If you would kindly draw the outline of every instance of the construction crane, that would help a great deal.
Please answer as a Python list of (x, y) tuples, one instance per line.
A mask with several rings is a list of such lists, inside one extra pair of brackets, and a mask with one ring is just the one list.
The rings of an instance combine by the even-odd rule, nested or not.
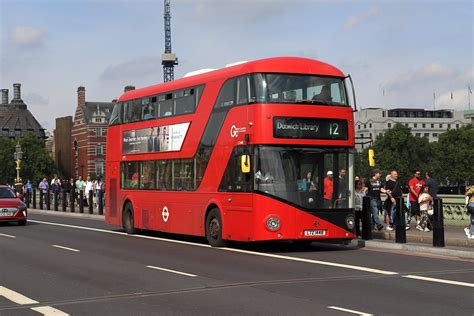
[(171, 23), (170, 4), (170, 0), (164, 0), (164, 18), (165, 40), (165, 51), (162, 55), (163, 74), (163, 78), (164, 82), (173, 81), (174, 79), (174, 66), (178, 64), (178, 59), (174, 53), (172, 53), (171, 34)]

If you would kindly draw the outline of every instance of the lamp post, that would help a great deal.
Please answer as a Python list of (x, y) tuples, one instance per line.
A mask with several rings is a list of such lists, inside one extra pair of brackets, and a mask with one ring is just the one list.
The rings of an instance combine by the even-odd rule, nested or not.
[(21, 146), (18, 141), (16, 147), (15, 145), (14, 159), (16, 163), (17, 178), (17, 182), (20, 177), (20, 165), (22, 158), (23, 153), (21, 149)]
[(75, 178), (78, 179), (78, 143), (76, 139), (74, 141), (74, 146), (75, 162)]

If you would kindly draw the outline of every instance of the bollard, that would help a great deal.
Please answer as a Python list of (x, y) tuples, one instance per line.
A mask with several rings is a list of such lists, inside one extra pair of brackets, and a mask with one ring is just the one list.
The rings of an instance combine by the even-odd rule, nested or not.
[(27, 208), (30, 208), (30, 195), (28, 191), (26, 191), (25, 194), (25, 199)]
[(98, 191), (98, 207), (99, 215), (103, 215), (103, 193), (102, 191)]
[(63, 188), (62, 193), (62, 212), (66, 212), (67, 203), (66, 198), (67, 194), (66, 196), (66, 192)]
[(43, 210), (44, 200), (44, 192), (43, 194), (42, 190), (40, 190), (40, 199), (39, 203), (40, 205), (40, 209)]
[(70, 209), (71, 213), (74, 213), (75, 211), (75, 190), (72, 188), (71, 187), (70, 194)]
[(55, 192), (53, 193), (54, 197), (54, 211), (58, 211), (58, 205), (59, 207), (58, 203), (59, 205), (58, 200), (58, 196), (59, 198), (58, 192)]
[(372, 238), (372, 223), (370, 205), (370, 197), (365, 196), (363, 199), (362, 218), (362, 239), (365, 240), (371, 240)]
[(81, 189), (79, 193), (79, 213), (83, 213), (84, 211), (84, 193)]
[(48, 187), (46, 194), (46, 206), (47, 210), (50, 210), (51, 208), (51, 199), (50, 190)]
[(406, 223), (404, 207), (404, 201), (403, 197), (398, 197), (396, 200), (396, 232), (395, 230), (396, 236), (396, 243), (406, 243)]
[(445, 247), (444, 229), (443, 206), (442, 199), (438, 198), (435, 198), (433, 202), (433, 210), (434, 210), (432, 226), (433, 226), (433, 246), (436, 247)]
[(36, 209), (36, 190), (34, 186), (33, 188), (33, 202), (32, 200), (33, 205), (33, 209)]
[(89, 214), (93, 214), (93, 194), (92, 190), (89, 191), (88, 200), (88, 206)]

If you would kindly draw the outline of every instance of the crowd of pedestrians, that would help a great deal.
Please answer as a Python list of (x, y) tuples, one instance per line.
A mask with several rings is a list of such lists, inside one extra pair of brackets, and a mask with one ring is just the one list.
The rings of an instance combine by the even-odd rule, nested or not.
[[(406, 204), (402, 206), (407, 214), (406, 230), (410, 229), (412, 220), (414, 220), (414, 224), (416, 229), (424, 232), (428, 232), (432, 229), (431, 220), (433, 213), (433, 202), (437, 195), (438, 189), (438, 183), (431, 176), (431, 172), (426, 170), (423, 180), (420, 170), (413, 170), (413, 177), (409, 180), (407, 185), (404, 185), (399, 178), (397, 170), (393, 170), (385, 177), (385, 181), (382, 180), (382, 172), (379, 170), (374, 170), (370, 178), (364, 180), (357, 176), (355, 180), (355, 206), (356, 234), (360, 237), (360, 230), (362, 205), (364, 196), (370, 197), (370, 209), (373, 228), (379, 231), (383, 229), (390, 231), (394, 230), (396, 218), (397, 199), (407, 193)], [(382, 194), (385, 194), (385, 200), (382, 204)], [(380, 219), (379, 214), (383, 214), (383, 221)]]
[[(83, 205), (87, 208), (89, 201), (89, 197), (92, 195), (93, 207), (98, 208), (99, 200), (105, 201), (105, 183), (100, 176), (96, 179), (91, 179), (90, 175), (85, 182), (80, 175), (76, 181), (74, 178), (60, 180), (56, 174), (49, 182), (45, 176), (39, 183), (37, 189), (44, 202), (47, 198), (49, 192), (51, 197), (57, 196), (58, 200), (58, 204), (63, 199), (63, 191), (66, 194), (65, 205), (69, 206), (72, 197), (78, 205), (80, 202), (81, 191), (82, 191), (83, 201)], [(30, 202), (33, 195), (33, 185), (29, 179), (24, 184), (21, 178), (17, 178), (13, 187), (18, 197), (24, 198), (29, 200)]]

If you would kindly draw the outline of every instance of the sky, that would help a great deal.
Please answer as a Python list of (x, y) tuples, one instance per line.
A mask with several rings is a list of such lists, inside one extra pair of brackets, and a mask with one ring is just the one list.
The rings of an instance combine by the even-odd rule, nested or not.
[[(384, 0), (380, 1), (350, 0), (171, 0), (172, 49), (179, 59), (179, 65), (175, 67), (175, 79), (181, 78), (187, 72), (205, 68), (220, 68), (232, 62), (279, 56), (298, 56), (320, 60), (335, 66), (353, 78), (359, 108), (376, 107), (392, 108), (399, 107), (433, 109), (468, 109), (469, 98), (474, 110), (474, 95), (469, 94), (469, 85), (474, 91), (474, 0)], [(163, 0), (0, 0), (0, 88), (8, 88), (13, 97), (13, 83), (22, 83), (22, 98), (43, 127), (52, 132), (55, 126), (55, 118), (74, 114), (77, 103), (77, 86), (86, 87), (86, 101), (110, 101), (119, 97), (127, 84), (139, 88), (163, 82), (161, 59), (164, 48)]]

